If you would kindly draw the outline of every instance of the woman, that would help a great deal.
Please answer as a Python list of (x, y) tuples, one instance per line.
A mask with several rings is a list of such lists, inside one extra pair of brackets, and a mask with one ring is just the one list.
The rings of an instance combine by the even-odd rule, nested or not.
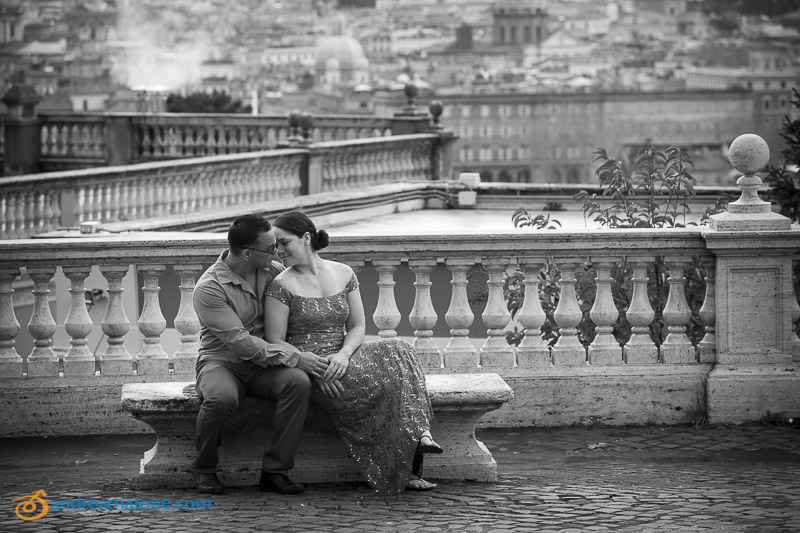
[(266, 339), (270, 342), (285, 341), (302, 350), (326, 357), (329, 363), (322, 379), (316, 379), (311, 400), (329, 414), (368, 483), (382, 494), (396, 493), (404, 489), (429, 490), (437, 486), (418, 477), (423, 453), (441, 453), (442, 449), (433, 440), (429, 431), (432, 414), (423, 373), (413, 348), (400, 339), (385, 339), (364, 343), (365, 316), (357, 278), (350, 266), (321, 258), (317, 252), (328, 245), (328, 234), (323, 230), (318, 231), (311, 220), (301, 212), (293, 211), (279, 216), (274, 222), (277, 252), (287, 268), (276, 277), (268, 290), (266, 302)]

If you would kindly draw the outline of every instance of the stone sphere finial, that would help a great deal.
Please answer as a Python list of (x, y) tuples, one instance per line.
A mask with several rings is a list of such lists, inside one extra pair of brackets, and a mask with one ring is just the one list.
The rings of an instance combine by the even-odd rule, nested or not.
[(313, 116), (308, 112), (303, 111), (300, 115), (299, 120), (299, 125), (301, 130), (302, 138), (306, 141), (310, 140), (311, 135), (311, 131), (313, 127)]
[(429, 102), (428, 108), (430, 113), (432, 117), (433, 125), (434, 129), (441, 129), (440, 118), (443, 112), (444, 108), (443, 102), (437, 99)]
[(418, 93), (418, 89), (416, 85), (413, 81), (410, 81), (404, 85), (404, 95), (406, 96), (409, 107), (415, 107), (414, 100)]
[(742, 134), (731, 143), (729, 150), (729, 158), (734, 168), (743, 174), (736, 182), (742, 192), (741, 197), (736, 201), (728, 204), (728, 213), (744, 214), (765, 213), (771, 211), (770, 203), (762, 200), (758, 197), (758, 189), (762, 184), (762, 180), (756, 173), (764, 167), (769, 161), (769, 147), (762, 137), (754, 134)]
[(746, 176), (751, 176), (766, 166), (769, 160), (769, 148), (765, 140), (760, 136), (753, 134), (743, 134), (734, 139), (729, 148), (729, 158), (734, 168)]

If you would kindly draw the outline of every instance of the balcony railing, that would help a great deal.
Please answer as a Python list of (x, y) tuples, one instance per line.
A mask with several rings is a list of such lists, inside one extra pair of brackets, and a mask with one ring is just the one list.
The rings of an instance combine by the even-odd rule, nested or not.
[[(727, 384), (737, 362), (750, 361), (743, 374), (763, 383), (765, 372), (779, 374), (762, 395), (785, 394), (797, 399), (792, 352), (796, 357), (800, 339), (786, 326), (797, 309), (773, 292), (785, 284), (786, 262), (764, 269), (748, 265), (753, 259), (719, 262), (755, 237), (750, 232), (739, 235), (699, 229), (480, 234), (395, 236), (390, 239), (336, 233), (325, 256), (348, 263), (360, 274), (367, 313), (372, 322), (370, 334), (388, 338), (403, 333), (411, 338), (428, 372), (479, 372), (483, 369), (502, 374), (515, 389), (516, 397), (493, 423), (507, 425), (593, 423), (678, 423), (720, 401), (719, 384), (710, 385), (712, 375)], [(64, 419), (55, 426), (8, 424), (10, 434), (91, 432), (127, 421), (105, 413), (117, 410), (119, 385), (134, 381), (192, 381), (198, 349), (199, 322), (190, 301), (195, 280), (225, 247), (224, 236), (173, 239), (132, 234), (128, 236), (0, 241), (0, 396), (26, 391), (25, 398), (35, 398), (43, 390), (94, 390), (91, 408), (100, 411), (87, 414), (81, 405), (41, 400), (29, 408), (58, 411), (38, 415), (42, 420)], [(800, 244), (800, 230), (776, 231), (759, 246), (758, 257), (785, 257)], [(732, 414), (716, 405), (717, 420), (740, 420), (764, 415), (762, 401), (736, 391), (736, 401), (744, 403)], [(524, 303), (512, 320), (504, 277), (516, 268), (523, 273)], [(550, 319), (543, 311), (544, 296), (541, 273), (548, 263), (556, 266), (557, 306)], [(647, 295), (659, 280), (650, 277), (658, 257), (666, 264), (667, 298), (653, 306)], [(700, 309), (687, 303), (686, 267), (694, 268), (705, 282)], [(610, 277), (610, 270), (623, 259), (631, 284), (624, 288)], [(649, 334), (658, 307), (668, 333), (662, 342)], [(690, 321), (700, 319), (705, 334), (693, 343), (686, 333)], [(629, 339), (612, 333), (623, 315), (632, 328)], [(515, 326), (525, 330), (519, 346), (508, 343), (506, 333)], [(795, 400), (766, 403), (773, 412), (798, 408)], [(68, 422), (76, 416), (102, 419), (77, 430)], [(735, 276), (743, 272), (757, 279), (753, 287), (735, 285)], [(596, 333), (591, 341), (577, 328), (587, 319)], [(551, 346), (540, 335), (545, 326), (557, 334)], [(469, 297), (476, 292), (487, 295), (478, 305)], [(723, 285), (717, 285), (719, 264), (723, 264)], [(485, 279), (471, 275), (477, 268), (485, 272)], [(580, 306), (592, 305), (587, 318)], [(576, 283), (591, 290), (576, 292)], [(761, 309), (752, 318), (747, 309)]]
[(26, 238), (60, 228), (77, 226), (88, 221), (107, 223), (133, 222), (168, 216), (180, 217), (203, 212), (207, 213), (231, 206), (239, 207), (315, 193), (352, 189), (404, 180), (432, 180), (441, 178), (441, 152), (448, 150), (448, 139), (436, 134), (418, 134), (346, 141), (333, 141), (314, 144), (297, 143), (297, 148), (239, 154), (60, 172), (5, 178), (0, 193), (0, 239)]
[[(470, 370), (480, 367), (509, 370), (519, 367), (603, 366), (714, 363), (714, 261), (699, 230), (640, 230), (618, 231), (497, 234), (402, 236), (385, 240), (353, 235), (336, 235), (325, 256), (351, 264), (356, 270), (375, 269), (376, 287), (361, 289), (378, 295), (373, 309), (367, 310), (375, 325), (372, 333), (384, 337), (395, 336), (402, 321), (413, 327), (413, 339), (424, 365), (429, 369)], [(63, 377), (106, 375), (163, 375), (193, 372), (197, 351), (198, 322), (189, 297), (197, 278), (225, 247), (224, 237), (177, 239), (135, 236), (0, 242), (0, 375), (6, 378)], [(707, 335), (695, 346), (685, 333), (692, 314), (685, 296), (684, 270), (698, 257), (707, 285), (701, 316)], [(647, 331), (656, 316), (647, 297), (648, 275), (659, 256), (668, 266), (669, 297), (661, 304), (669, 335), (658, 346)], [(30, 353), (18, 353), (14, 345), (21, 328), (14, 312), (12, 285), (23, 270), (32, 282), (33, 311), (27, 327), (34, 345)], [(554, 327), (559, 339), (549, 347), (539, 335), (547, 319), (540, 303), (541, 270), (550, 258), (559, 270)], [(505, 335), (512, 322), (503, 288), (506, 272), (517, 269), (524, 273), (525, 303), (513, 322), (526, 329), (520, 346), (508, 344)], [(586, 347), (576, 328), (583, 318), (575, 288), (577, 274), (590, 264), (595, 296), (590, 318), (598, 333)], [(105, 315), (99, 324), (91, 319), (87, 306), (85, 281), (94, 270), (106, 280), (100, 292), (108, 297)], [(140, 280), (133, 286), (143, 286), (138, 316), (132, 318), (138, 326), (137, 338), (130, 342), (131, 320), (125, 315), (123, 301), (137, 295), (122, 295), (123, 279), (137, 274)], [(622, 257), (634, 279), (625, 305), (614, 301), (610, 269)], [(489, 277), (477, 291), (488, 294), (479, 317), (474, 315), (467, 295), (468, 273), (481, 267)], [(181, 347), (170, 354), (162, 348), (161, 338), (167, 328), (166, 316), (180, 335)], [(621, 307), (634, 332), (630, 339), (616, 339), (611, 332), (618, 319)], [(95, 354), (86, 341), (98, 327), (108, 339), (106, 350)], [(395, 294), (413, 294), (413, 309), (404, 316), (399, 310)], [(396, 287), (395, 272), (408, 268), (414, 284)], [(450, 336), (443, 348), (434, 341), (434, 330), (443, 323)], [(55, 287), (70, 294), (50, 294), (57, 270), (70, 282)], [(69, 338), (69, 348), (54, 343), (55, 332), (62, 327)], [(437, 268), (448, 273), (443, 285), (435, 285), (430, 277)], [(57, 321), (48, 303), (54, 298), (70, 304), (57, 307)], [(450, 304), (443, 316), (434, 309), (449, 299)], [(168, 268), (179, 276), (159, 281)], [(128, 347), (139, 344), (139, 353), (128, 352)]]

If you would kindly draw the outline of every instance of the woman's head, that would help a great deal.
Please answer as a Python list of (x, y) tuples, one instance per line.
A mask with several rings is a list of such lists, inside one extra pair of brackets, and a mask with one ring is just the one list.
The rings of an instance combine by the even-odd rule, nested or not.
[(299, 211), (291, 211), (281, 215), (274, 220), (273, 225), (276, 229), (276, 236), (283, 232), (302, 240), (307, 240), (309, 246), (315, 251), (322, 249), (328, 246), (329, 242), (329, 236), (325, 230), (318, 230), (312, 221), (303, 213)]

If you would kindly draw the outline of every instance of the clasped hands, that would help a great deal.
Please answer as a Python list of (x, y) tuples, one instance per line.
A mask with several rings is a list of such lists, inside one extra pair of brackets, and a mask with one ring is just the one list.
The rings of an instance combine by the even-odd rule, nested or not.
[(339, 380), (345, 375), (349, 362), (349, 357), (341, 351), (327, 357), (320, 356), (310, 352), (302, 352), (299, 360), (297, 366), (316, 379), (317, 383), (324, 394), (330, 397), (339, 397), (345, 389)]

